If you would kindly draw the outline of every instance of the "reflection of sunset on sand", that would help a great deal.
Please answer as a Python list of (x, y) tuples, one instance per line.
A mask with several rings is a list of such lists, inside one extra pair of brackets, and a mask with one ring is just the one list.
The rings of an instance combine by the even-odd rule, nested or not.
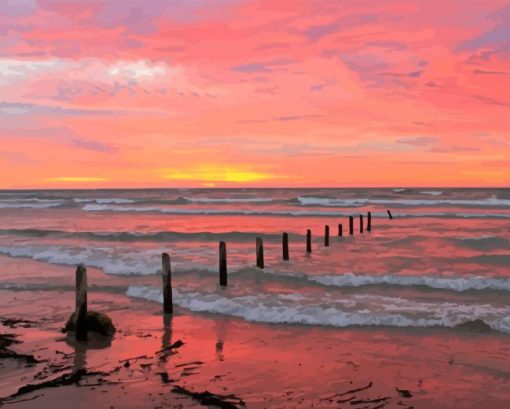
[[(96, 294), (91, 300), (111, 315), (122, 331), (111, 348), (88, 350), (85, 366), (88, 370), (104, 373), (103, 382), (92, 376), (81, 381), (82, 387), (72, 386), (42, 390), (43, 394), (37, 398), (38, 407), (45, 407), (53, 402), (71, 402), (128, 408), (136, 408), (143, 404), (195, 407), (196, 403), (168, 392), (177, 386), (196, 391), (210, 391), (220, 395), (232, 394), (242, 397), (249, 407), (311, 407), (312, 403), (325, 408), (337, 408), (339, 399), (368, 400), (384, 397), (389, 407), (399, 407), (398, 401), (416, 407), (452, 408), (459, 401), (468, 402), (474, 407), (506, 408), (505, 400), (509, 399), (506, 374), (510, 370), (506, 337), (494, 334), (473, 335), (437, 329), (430, 331), (417, 330), (412, 332), (395, 329), (352, 329), (340, 331), (317, 327), (309, 328), (277, 325), (269, 327), (220, 316), (199, 316), (179, 310), (172, 320), (171, 331), (165, 330), (159, 312), (159, 305), (142, 303), (119, 296)], [(72, 364), (73, 348), (55, 338), (52, 330), (63, 322), (44, 320), (41, 329), (14, 329), (25, 342), (15, 349), (21, 352), (39, 350), (37, 356), (59, 362)], [(16, 308), (3, 307), (3, 311), (30, 316), (38, 322), (46, 317), (38, 315), (41, 305), (32, 302), (28, 293), (18, 293)], [(64, 313), (70, 310), (73, 300), (70, 295), (51, 302)], [(168, 354), (157, 354), (162, 348), (162, 339), (164, 348), (180, 339), (185, 344)], [(39, 298), (44, 304), (57, 298), (54, 293), (41, 293)], [(366, 390), (330, 399), (334, 395), (370, 385)], [(15, 390), (13, 379), (23, 374), (15, 371), (0, 376), (11, 376), (11, 391)], [(2, 303), (13, 302), (12, 294), (1, 293)], [(15, 404), (22, 408), (34, 407), (30, 401)], [(396, 389), (411, 392), (412, 397), (404, 398)], [(220, 349), (220, 339), (228, 332), (227, 340)], [(487, 395), (488, 384), (494, 392)]]

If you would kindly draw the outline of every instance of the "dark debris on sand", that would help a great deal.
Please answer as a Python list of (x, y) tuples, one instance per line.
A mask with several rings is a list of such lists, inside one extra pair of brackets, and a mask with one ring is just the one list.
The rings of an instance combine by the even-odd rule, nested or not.
[(10, 345), (22, 343), (17, 339), (17, 335), (13, 334), (0, 334), (0, 359), (11, 359), (21, 361), (28, 365), (32, 366), (39, 362), (33, 355), (23, 354), (17, 353), (9, 348)]
[(246, 407), (245, 402), (240, 398), (233, 395), (218, 395), (207, 391), (201, 392), (196, 392), (190, 391), (180, 386), (175, 386), (172, 390), (172, 392), (185, 395), (191, 397), (197, 401), (201, 404), (205, 406), (213, 406), (218, 407), (222, 409), (237, 409)]

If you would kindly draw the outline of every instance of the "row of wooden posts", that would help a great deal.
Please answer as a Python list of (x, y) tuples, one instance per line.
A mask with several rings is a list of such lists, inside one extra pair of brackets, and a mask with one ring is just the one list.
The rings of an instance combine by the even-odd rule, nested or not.
[[(86, 318), (87, 314), (87, 272), (85, 266), (79, 265), (76, 271), (76, 307), (75, 311), (77, 324), (76, 327), (76, 340), (87, 340)], [(173, 308), (171, 270), (171, 263), (169, 253), (162, 253), (162, 260), (163, 302), (163, 312), (166, 314), (173, 314)], [(223, 287), (227, 287), (227, 256), (226, 243), (220, 240), (219, 245), (219, 284)], [(256, 266), (264, 270), (264, 251), (262, 238), (256, 237)], [(289, 240), (288, 233), (283, 233), (282, 238), (282, 257), (284, 261), (289, 261)], [(306, 236), (306, 251), (309, 255), (312, 251), (312, 237), (311, 230), (308, 228)], [(329, 225), (325, 225), (324, 246), (329, 248), (330, 242), (330, 230)], [(372, 230), (372, 214), (368, 211), (366, 231), (369, 232)], [(349, 235), (354, 235), (354, 217), (349, 215)], [(359, 215), (359, 229), (360, 233), (364, 233), (364, 219), (363, 215)], [(338, 223), (338, 236), (343, 237), (343, 225)], [(388, 218), (393, 219), (391, 211), (387, 210)]]

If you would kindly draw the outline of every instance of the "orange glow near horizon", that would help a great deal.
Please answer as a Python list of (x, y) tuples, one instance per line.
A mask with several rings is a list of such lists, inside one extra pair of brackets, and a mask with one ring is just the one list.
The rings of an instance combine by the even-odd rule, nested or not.
[(104, 2), (97, 0), (71, 5), (60, 2), (18, 0), (0, 4), (0, 23), (8, 34), (0, 58), (0, 189), (21, 188), (209, 187), (498, 186), (510, 185), (510, 96), (510, 5), (499, 1), (442, 2), (414, 1), (393, 2), (226, 0), (207, 2), (192, 0), (183, 3), (130, 1)]

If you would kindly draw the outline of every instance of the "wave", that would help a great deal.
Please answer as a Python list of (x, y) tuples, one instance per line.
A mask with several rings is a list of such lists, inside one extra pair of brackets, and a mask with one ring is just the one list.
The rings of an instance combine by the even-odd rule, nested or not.
[(12, 202), (6, 202), (0, 203), (0, 209), (15, 209), (30, 208), (35, 209), (40, 208), (44, 208), (59, 207), (65, 204), (62, 202), (38, 202), (40, 201), (32, 202), (27, 202), (14, 201)]
[(499, 199), (494, 196), (484, 199), (400, 199), (374, 199), (365, 198), (343, 199), (338, 198), (308, 197), (297, 197), (299, 203), (304, 206), (318, 206), (341, 207), (358, 207), (373, 204), (381, 205), (404, 206), (446, 206), (444, 205), (459, 206), (488, 207), (510, 207), (510, 199)]
[(357, 287), (375, 285), (410, 286), (421, 286), (436, 289), (443, 289), (458, 292), (473, 290), (487, 290), (510, 291), (510, 278), (477, 276), (465, 277), (451, 277), (418, 275), (414, 276), (410, 275), (375, 275), (347, 273), (346, 274), (330, 275), (311, 275), (307, 276), (307, 280), (316, 282), (326, 286), (345, 287)]
[[(21, 246), (0, 245), (0, 253), (8, 256), (29, 258), (54, 264), (74, 266), (80, 263), (102, 269), (106, 274), (125, 275), (152, 275), (160, 272), (160, 259), (163, 247), (147, 249), (134, 249), (130, 246), (120, 248), (98, 245), (83, 247), (64, 245), (27, 245)], [(419, 287), (457, 292), (474, 291), (497, 291), (510, 292), (510, 277), (480, 276), (453, 276), (384, 274), (380, 275), (352, 273), (324, 274), (304, 274), (276, 271), (268, 267), (264, 274), (265, 280), (289, 280), (304, 287), (317, 286), (352, 288), (383, 285), (397, 287)], [(216, 247), (201, 248), (199, 260), (195, 255), (196, 249), (178, 249), (172, 263), (176, 274), (202, 274), (216, 278), (210, 273), (217, 273)], [(258, 269), (251, 267), (251, 261), (242, 266), (237, 260), (236, 266), (231, 266), (230, 273), (236, 275), (241, 279), (248, 278), (260, 273)], [(507, 265), (509, 256), (494, 255), (496, 260), (481, 259), (476, 261), (501, 265)]]
[(277, 240), (281, 239), (281, 234), (262, 234), (255, 232), (241, 232), (237, 231), (223, 232), (184, 232), (172, 231), (144, 233), (121, 231), (110, 232), (106, 231), (89, 232), (79, 231), (70, 231), (47, 229), (0, 229), (0, 235), (10, 235), (26, 237), (42, 237), (65, 238), (71, 238), (106, 241), (135, 242), (147, 241), (153, 242), (192, 241), (210, 241), (229, 240), (237, 242), (242, 241), (252, 241), (256, 237), (260, 237), (269, 240)]
[(148, 212), (172, 214), (216, 215), (259, 215), (294, 216), (348, 216), (352, 213), (333, 211), (320, 211), (322, 212), (303, 210), (274, 210), (252, 209), (218, 209), (196, 208), (176, 208), (149, 206), (123, 206), (103, 205), (87, 204), (81, 210), (88, 211), (126, 212)]
[(421, 191), (418, 193), (422, 194), (434, 196), (439, 196), (443, 194), (443, 192), (441, 191)]
[(88, 266), (102, 269), (106, 274), (127, 275), (149, 275), (157, 273), (160, 269), (160, 260), (162, 249), (147, 250), (143, 252), (129, 252), (122, 254), (117, 254), (113, 255), (113, 249), (109, 248), (80, 248), (69, 246), (54, 246), (50, 245), (46, 246), (2, 246), (0, 248), (0, 254), (4, 254), (12, 257), (22, 257), (47, 262), (54, 264), (74, 266), (83, 263)]
[[(104, 212), (141, 212), (152, 213), (175, 214), (206, 215), (241, 215), (264, 216), (326, 217), (347, 217), (354, 214), (349, 211), (324, 210), (320, 211), (308, 210), (276, 210), (254, 209), (218, 209), (196, 208), (177, 208), (146, 206), (128, 206), (98, 205), (90, 204), (85, 206), (81, 209), (85, 211)], [(418, 213), (393, 213), (393, 217), (405, 218), (429, 217), (436, 218), (510, 218), (510, 213), (464, 213), (442, 212), (422, 212)], [(372, 212), (372, 217), (379, 217), (388, 218), (385, 212)]]
[(193, 203), (265, 203), (274, 202), (276, 199), (266, 198), (218, 198), (196, 197), (197, 198), (189, 197), (184, 197), (183, 199), (188, 202)]
[(458, 237), (454, 238), (455, 244), (463, 246), (473, 248), (479, 250), (485, 250), (506, 249), (510, 247), (510, 241), (504, 237), (492, 236), (480, 236), (478, 237)]
[[(481, 319), (490, 325), (492, 329), (510, 334), (510, 307), (496, 307), (486, 304), (467, 304), (422, 302), (401, 298), (372, 295), (353, 295), (335, 300), (327, 297), (311, 300), (301, 294), (262, 294), (230, 297), (224, 292), (199, 293), (194, 291), (186, 292), (174, 290), (173, 300), (176, 305), (194, 312), (211, 313), (239, 317), (248, 321), (278, 324), (316, 325), (338, 327), (363, 326), (418, 327), (443, 327), (454, 328), (458, 325), (470, 320)], [(130, 286), (127, 292), (129, 296), (162, 303), (162, 293), (160, 288), (144, 286)]]
[(73, 198), (74, 203), (90, 203), (94, 202), (100, 204), (131, 204), (137, 202), (133, 199), (117, 198), (94, 198), (96, 199), (88, 198)]

